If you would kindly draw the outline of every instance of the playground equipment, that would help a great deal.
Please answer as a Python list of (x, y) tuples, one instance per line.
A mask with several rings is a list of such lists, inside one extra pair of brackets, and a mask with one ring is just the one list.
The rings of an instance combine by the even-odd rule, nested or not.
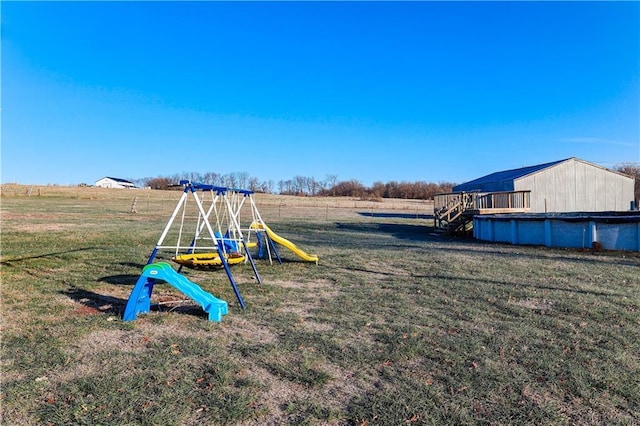
[(317, 255), (312, 255), (307, 253), (301, 249), (297, 247), (294, 243), (280, 236), (271, 230), (267, 225), (262, 222), (254, 222), (251, 224), (251, 228), (257, 230), (264, 230), (269, 238), (272, 241), (285, 247), (294, 253), (302, 259), (306, 261), (314, 262), (318, 264), (319, 259)]
[[(211, 314), (210, 306), (217, 306), (224, 302), (205, 292), (198, 286), (179, 274), (183, 266), (207, 269), (224, 269), (240, 306), (244, 310), (245, 304), (229, 266), (241, 263), (250, 263), (258, 283), (263, 283), (249, 249), (258, 247), (258, 257), (268, 257), (271, 264), (273, 255), (282, 263), (275, 244), (279, 244), (287, 248), (304, 260), (318, 263), (318, 257), (306, 253), (290, 241), (276, 234), (264, 223), (255, 203), (252, 191), (201, 184), (184, 180), (179, 182), (184, 190), (147, 262), (146, 266), (131, 294), (124, 315), (124, 320), (134, 320), (138, 313), (149, 312), (151, 295), (156, 279), (164, 280), (200, 304), (212, 320), (218, 320), (224, 314)], [(177, 272), (166, 262), (153, 263), (159, 253), (165, 250), (172, 250), (171, 260), (179, 265)], [(246, 204), (250, 205), (251, 217), (250, 226), (241, 228), (241, 212)], [(189, 243), (183, 243), (184, 235), (190, 228), (193, 236)], [(193, 207), (188, 207), (191, 199), (195, 205), (195, 214)], [(250, 241), (254, 236), (257, 241)]]
[(162, 280), (167, 282), (202, 306), (203, 310), (209, 314), (209, 320), (219, 322), (222, 320), (222, 316), (228, 314), (228, 305), (226, 301), (217, 298), (206, 292), (200, 287), (182, 275), (173, 270), (170, 264), (162, 262), (146, 265), (133, 290), (127, 304), (123, 318), (126, 321), (131, 321), (136, 319), (139, 313), (146, 313), (150, 311), (150, 302), (155, 280)]

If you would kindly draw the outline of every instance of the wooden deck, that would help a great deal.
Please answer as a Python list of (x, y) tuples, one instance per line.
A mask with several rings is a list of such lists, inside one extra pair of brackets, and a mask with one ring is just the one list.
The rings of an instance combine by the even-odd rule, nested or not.
[(434, 213), (436, 229), (444, 230), (449, 233), (467, 233), (472, 229), (473, 215), (505, 213), (522, 213), (530, 211), (530, 191), (510, 191), (489, 193), (473, 192), (467, 192), (439, 194), (434, 197)]

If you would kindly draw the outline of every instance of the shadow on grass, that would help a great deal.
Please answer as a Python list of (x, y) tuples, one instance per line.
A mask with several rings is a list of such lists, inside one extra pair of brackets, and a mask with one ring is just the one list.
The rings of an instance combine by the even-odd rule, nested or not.
[[(96, 314), (101, 313), (115, 315), (121, 318), (124, 312), (128, 299), (123, 299), (116, 297), (101, 294), (76, 287), (59, 292), (68, 297), (75, 302), (85, 306), (86, 310), (85, 314)], [(166, 297), (161, 300), (151, 305), (151, 311), (156, 312), (174, 312), (206, 318), (207, 314), (194, 302), (188, 299), (173, 297)]]
[(358, 212), (359, 215), (367, 217), (382, 218), (388, 218), (411, 219), (433, 219), (434, 215), (425, 214), (407, 213), (391, 213), (369, 212)]
[(639, 254), (626, 252), (606, 252), (594, 254), (588, 250), (565, 248), (550, 248), (542, 246), (514, 245), (506, 243), (480, 241), (468, 236), (451, 236), (434, 232), (433, 227), (419, 224), (387, 224), (374, 222), (372, 223), (335, 223), (339, 230), (363, 233), (370, 233), (374, 239), (376, 233), (387, 234), (399, 239), (414, 242), (437, 243), (433, 249), (442, 252), (503, 256), (507, 258), (517, 258), (524, 257), (528, 259), (563, 261), (575, 263), (603, 263), (624, 266), (637, 266), (635, 259), (640, 258)]
[[(284, 252), (279, 250), (280, 258), (281, 256), (282, 265), (289, 264), (311, 264), (315, 262), (306, 261), (300, 258), (292, 252)], [(273, 265), (278, 265), (279, 263), (274, 255), (273, 261)], [(253, 259), (260, 261), (268, 261), (268, 257), (267, 259)], [(287, 254), (285, 255), (290, 257), (284, 257), (283, 252)]]
[(70, 289), (59, 292), (72, 300), (83, 305), (97, 313), (115, 314), (121, 316), (124, 310), (127, 300), (115, 297), (100, 294), (76, 287), (71, 287)]
[(85, 251), (101, 249), (100, 247), (87, 247), (85, 248), (73, 249), (62, 251), (49, 253), (38, 255), (21, 257), (17, 258), (4, 260), (0, 261), (0, 264), (4, 266), (13, 266), (10, 264), (20, 262), (28, 260), (39, 259), (50, 257), (54, 257), (65, 254), (78, 252)]
[(602, 263), (623, 266), (638, 266), (638, 262), (635, 262), (631, 259), (640, 257), (633, 253), (612, 251), (607, 253), (593, 254), (589, 250), (566, 248), (550, 248), (543, 246), (517, 245), (513, 245), (506, 243), (491, 243), (475, 240), (464, 240), (468, 245), (461, 247), (460, 246), (440, 247), (437, 249), (444, 252), (448, 252), (500, 256), (507, 258), (525, 258), (535, 260), (549, 260), (573, 263), (585, 263), (589, 264)]
[(134, 286), (140, 275), (126, 274), (121, 274), (119, 275), (114, 275), (101, 277), (96, 280), (98, 282), (103, 282), (116, 285), (129, 285)]
[[(366, 233), (374, 234), (379, 233), (389, 234), (397, 238), (412, 241), (453, 241), (453, 238), (445, 235), (437, 234), (433, 232), (433, 227), (419, 224), (406, 224), (368, 223), (345, 223), (339, 222), (335, 224), (339, 230)], [(462, 238), (461, 241), (467, 241), (467, 238)]]
[(473, 278), (461, 276), (438, 274), (415, 274), (407, 275), (401, 271), (397, 273), (392, 271), (384, 271), (364, 268), (344, 267), (333, 265), (326, 265), (323, 267), (350, 272), (359, 272), (377, 275), (396, 276), (422, 280), (432, 280), (450, 282), (454, 285), (461, 282), (470, 282), (475, 283), (480, 287), (484, 285), (492, 285), (513, 288), (522, 287), (543, 290), (556, 291), (597, 296), (605, 296), (609, 297), (613, 296), (624, 297), (625, 295), (619, 293), (594, 291), (567, 287), (560, 287), (547, 285), (517, 282), (502, 281), (483, 278)]

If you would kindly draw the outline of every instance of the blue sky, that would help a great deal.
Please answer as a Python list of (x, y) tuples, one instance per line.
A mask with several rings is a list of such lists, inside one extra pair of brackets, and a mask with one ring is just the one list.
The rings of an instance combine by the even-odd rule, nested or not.
[(2, 2), (2, 181), (35, 184), (89, 184), (104, 176), (139, 178), (188, 172), (247, 173), (262, 180), (286, 180), (298, 175), (321, 179), (336, 174), (339, 180), (358, 179), (367, 186), (376, 181), (464, 182), (492, 172), (575, 157), (608, 167), (624, 162), (640, 162), (640, 2), (309, 2)]

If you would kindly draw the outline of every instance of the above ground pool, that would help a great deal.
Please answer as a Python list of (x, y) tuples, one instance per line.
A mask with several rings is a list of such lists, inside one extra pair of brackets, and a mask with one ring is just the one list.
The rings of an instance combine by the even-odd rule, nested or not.
[(610, 250), (640, 251), (640, 212), (636, 211), (623, 212), (569, 213), (491, 214), (474, 216), (473, 225), (473, 234), (476, 239), (486, 241), (503, 242), (520, 245), (543, 245), (549, 247), (584, 248), (593, 248), (594, 242), (603, 249)]

